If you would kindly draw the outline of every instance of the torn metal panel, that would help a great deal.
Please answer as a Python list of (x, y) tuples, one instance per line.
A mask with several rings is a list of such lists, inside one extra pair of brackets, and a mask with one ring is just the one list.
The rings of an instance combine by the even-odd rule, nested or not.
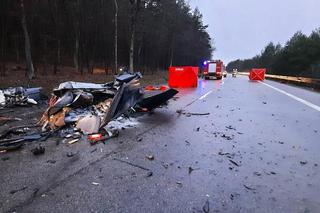
[(139, 102), (142, 97), (143, 94), (141, 89), (140, 84), (137, 80), (133, 80), (127, 84), (125, 83), (121, 85), (111, 104), (110, 109), (106, 115), (104, 117), (102, 122), (101, 127), (103, 127), (109, 122), (113, 119), (118, 117), (124, 113), (126, 113), (131, 107), (135, 106), (137, 102)]
[(48, 114), (49, 116), (54, 114), (58, 112), (64, 107), (72, 103), (73, 101), (74, 96), (72, 92), (71, 91), (67, 91), (64, 95), (57, 100), (53, 106), (48, 109)]
[(81, 91), (79, 92), (75, 92), (74, 95), (76, 95), (72, 103), (67, 106), (74, 108), (85, 107), (89, 106), (93, 104), (93, 95), (90, 93)]
[(79, 82), (67, 81), (69, 82), (64, 82), (60, 84), (57, 88), (53, 89), (53, 93), (58, 96), (59, 96), (63, 95), (65, 91), (77, 90), (90, 91), (94, 91), (92, 90), (99, 91), (104, 91), (110, 89), (110, 88), (109, 84), (103, 84), (87, 83)]
[(170, 99), (174, 97), (178, 92), (177, 90), (173, 89), (168, 89), (168, 90), (164, 92), (160, 91), (150, 91), (144, 94), (144, 96), (142, 100), (137, 103), (138, 106), (142, 108), (147, 108), (149, 111), (158, 107), (164, 104)]
[(121, 83), (128, 83), (134, 79), (138, 79), (143, 77), (142, 76), (141, 73), (135, 73), (133, 74), (129, 73), (125, 73), (116, 77), (116, 81), (117, 81)]

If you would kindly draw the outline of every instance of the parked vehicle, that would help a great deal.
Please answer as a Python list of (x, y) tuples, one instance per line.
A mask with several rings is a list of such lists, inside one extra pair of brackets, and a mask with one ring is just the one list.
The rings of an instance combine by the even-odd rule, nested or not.
[(227, 76), (227, 71), (225, 69), (223, 72), (223, 77), (226, 78)]
[(203, 74), (204, 74), (204, 79), (222, 79), (224, 68), (223, 62), (220, 60), (214, 60), (212, 61), (206, 61)]

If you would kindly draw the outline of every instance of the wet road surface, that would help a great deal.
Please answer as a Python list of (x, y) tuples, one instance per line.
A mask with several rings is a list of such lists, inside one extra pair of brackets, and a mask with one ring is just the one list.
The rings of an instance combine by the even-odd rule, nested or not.
[[(79, 142), (70, 146), (54, 141), (45, 141), (46, 153), (41, 156), (33, 156), (30, 151), (34, 145), (28, 146), (21, 151), (1, 155), (0, 168), (0, 212), (320, 212), (320, 174), (319, 170), (320, 158), (320, 111), (310, 107), (308, 102), (320, 107), (320, 94), (303, 89), (270, 81), (264, 83), (307, 101), (303, 103), (270, 87), (258, 82), (249, 82), (246, 77), (229, 78), (220, 81), (199, 80), (198, 89), (181, 89), (176, 100), (172, 100), (167, 107), (156, 110), (153, 114), (135, 118), (120, 131), (120, 136), (104, 144), (89, 146), (87, 142)], [(211, 113), (208, 115), (192, 115), (192, 113)], [(147, 159), (149, 155), (155, 156), (153, 160)], [(185, 110), (180, 115), (176, 110)], [(67, 157), (68, 152), (74, 156)]]

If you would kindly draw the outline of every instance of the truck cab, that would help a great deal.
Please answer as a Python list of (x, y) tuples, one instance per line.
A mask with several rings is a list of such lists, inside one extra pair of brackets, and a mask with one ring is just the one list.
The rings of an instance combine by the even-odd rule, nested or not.
[(203, 70), (204, 79), (222, 79), (224, 68), (223, 62), (220, 60), (215, 60), (211, 61), (206, 61), (204, 64), (204, 72)]

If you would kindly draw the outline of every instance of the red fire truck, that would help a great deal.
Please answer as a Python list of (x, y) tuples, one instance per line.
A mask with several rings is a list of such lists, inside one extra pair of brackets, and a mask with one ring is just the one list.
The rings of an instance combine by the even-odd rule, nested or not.
[(205, 79), (215, 78), (216, 79), (222, 79), (223, 74), (225, 67), (222, 61), (220, 60), (213, 60), (211, 61), (205, 61), (204, 63), (204, 67), (203, 74)]

